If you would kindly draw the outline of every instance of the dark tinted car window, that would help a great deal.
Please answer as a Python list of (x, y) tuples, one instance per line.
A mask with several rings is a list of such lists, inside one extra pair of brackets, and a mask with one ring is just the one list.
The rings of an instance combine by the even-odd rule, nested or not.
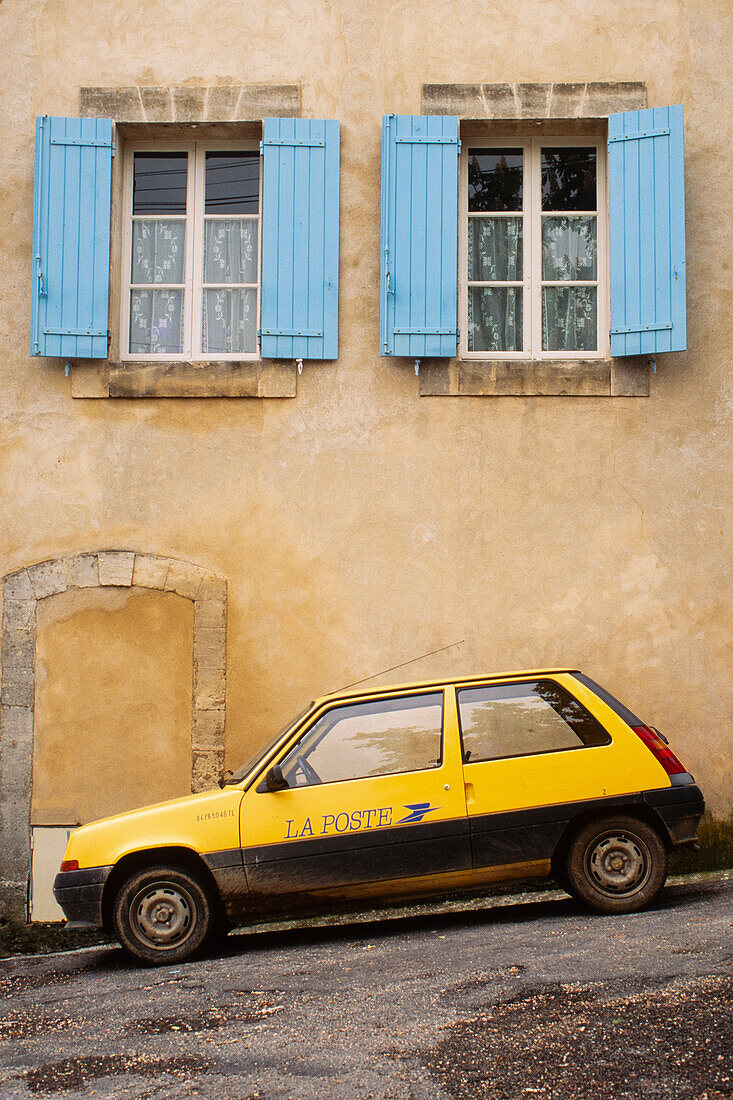
[(519, 683), (491, 685), (458, 690), (458, 698), (464, 759), (471, 762), (566, 750), (610, 743), (610, 736), (595, 718), (567, 691), (554, 681), (542, 680)]

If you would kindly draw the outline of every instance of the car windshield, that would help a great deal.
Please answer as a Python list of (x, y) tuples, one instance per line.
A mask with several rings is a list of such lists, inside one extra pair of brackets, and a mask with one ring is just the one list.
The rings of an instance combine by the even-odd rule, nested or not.
[(260, 747), (227, 781), (228, 786), (242, 781), (256, 765), (263, 758), (306, 716), (313, 707), (314, 703), (312, 701), (309, 705), (268, 741), (264, 747)]

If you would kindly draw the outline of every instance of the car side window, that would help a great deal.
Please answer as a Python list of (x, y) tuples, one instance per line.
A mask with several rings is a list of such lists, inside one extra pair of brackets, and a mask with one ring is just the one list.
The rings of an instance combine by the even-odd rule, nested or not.
[(333, 708), (319, 718), (281, 763), (282, 775), (291, 788), (406, 772), (439, 767), (442, 757), (443, 692), (434, 692), (429, 694), (361, 702)]
[(554, 681), (540, 680), (531, 682), (492, 685), (458, 690), (458, 699), (464, 762), (468, 763), (609, 744), (611, 739), (606, 730), (572, 695)]

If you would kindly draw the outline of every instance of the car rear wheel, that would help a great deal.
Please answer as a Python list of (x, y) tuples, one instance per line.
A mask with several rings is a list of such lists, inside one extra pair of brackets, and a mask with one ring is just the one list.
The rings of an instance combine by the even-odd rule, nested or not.
[(618, 816), (587, 824), (577, 835), (569, 848), (566, 864), (567, 886), (572, 894), (598, 911), (610, 913), (632, 912), (642, 908), (654, 899), (664, 884), (667, 874), (667, 851), (659, 834), (648, 824), (632, 817)]
[(123, 882), (115, 898), (113, 908), (113, 924), (115, 933), (123, 949), (136, 959), (150, 965), (179, 962), (190, 958), (204, 946), (216, 927), (214, 903), (205, 886), (188, 869), (162, 864), (138, 870)]

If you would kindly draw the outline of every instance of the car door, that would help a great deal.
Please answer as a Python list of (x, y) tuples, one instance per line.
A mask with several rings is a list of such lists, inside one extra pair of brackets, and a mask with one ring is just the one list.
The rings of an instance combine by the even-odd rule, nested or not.
[(612, 737), (570, 690), (570, 678), (558, 675), (503, 682), (456, 686), (463, 753), (463, 771), (475, 869), (549, 860), (567, 824), (590, 800), (615, 793)]
[(244, 864), (253, 901), (263, 907), (297, 895), (305, 902), (327, 895), (337, 898), (353, 893), (380, 894), (387, 883), (402, 884), (407, 894), (426, 878), (434, 883), (448, 872), (471, 869), (471, 859), (454, 696), (446, 707), (443, 687), (341, 700), (323, 706), (271, 764), (279, 763), (287, 788), (270, 791), (263, 773), (245, 794), (241, 808), (241, 832)]

